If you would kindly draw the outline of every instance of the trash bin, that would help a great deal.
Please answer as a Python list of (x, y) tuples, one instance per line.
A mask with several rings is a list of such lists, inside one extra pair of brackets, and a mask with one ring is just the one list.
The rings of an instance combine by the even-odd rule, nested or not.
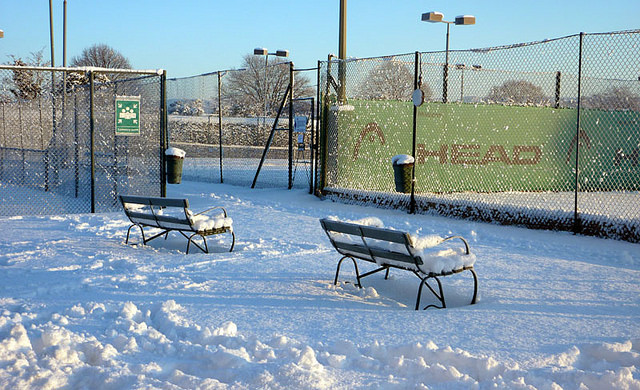
[(411, 193), (412, 187), (412, 172), (415, 160), (412, 156), (406, 155), (397, 155), (392, 158), (392, 164), (394, 172), (394, 176), (395, 186), (397, 192), (407, 193)]
[(170, 147), (165, 152), (166, 167), (167, 181), (170, 184), (181, 184), (181, 179), (184, 159), (186, 152), (178, 148)]

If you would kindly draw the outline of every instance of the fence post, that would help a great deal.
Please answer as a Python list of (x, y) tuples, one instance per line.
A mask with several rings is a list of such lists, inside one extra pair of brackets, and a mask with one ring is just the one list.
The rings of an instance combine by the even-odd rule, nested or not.
[[(412, 155), (414, 162), (412, 169), (412, 180), (411, 187), (410, 204), (409, 213), (414, 214), (416, 210), (415, 191), (415, 185), (416, 181), (415, 177), (416, 161), (416, 151), (417, 129), (417, 105), (412, 103), (413, 109), (413, 116), (412, 139)], [(418, 66), (420, 58), (419, 59), (420, 53), (416, 50), (414, 60), (414, 90), (417, 90), (419, 87), (418, 76), (419, 78), (419, 71)]]
[(309, 173), (310, 175), (309, 190), (309, 194), (313, 194), (314, 190), (315, 179), (314, 165), (315, 165), (314, 161), (316, 157), (315, 149), (315, 136), (316, 132), (315, 123), (315, 113), (316, 107), (315, 98), (311, 98), (311, 123), (310, 146)]
[(166, 84), (167, 74), (166, 70), (163, 70), (160, 79), (160, 150), (160, 159), (161, 197), (166, 197), (166, 191), (165, 152), (169, 144), (167, 113)]
[(93, 71), (88, 71), (90, 90), (90, 157), (91, 186), (91, 213), (95, 213), (95, 159), (94, 136), (95, 121), (94, 110), (94, 76)]
[(219, 154), (220, 176), (220, 183), (223, 183), (223, 161), (222, 138), (222, 115), (221, 92), (221, 88), (222, 74), (219, 72), (217, 72), (218, 88), (218, 114), (219, 136)]
[(74, 192), (75, 198), (78, 198), (79, 192), (79, 150), (78, 123), (79, 123), (77, 102), (78, 98), (77, 93), (74, 93), (74, 155)]
[(2, 148), (2, 154), (0, 157), (0, 179), (4, 179), (4, 164), (5, 154), (7, 146), (6, 135), (5, 111), (5, 103), (1, 103), (2, 107), (2, 127), (3, 131), (2, 133), (3, 137)]
[(293, 117), (294, 113), (293, 106), (294, 102), (293, 98), (294, 96), (293, 92), (294, 86), (294, 63), (289, 61), (289, 75), (290, 79), (289, 100), (289, 121), (288, 148), (289, 152), (288, 175), (288, 189), (292, 189), (293, 185), (293, 135), (294, 119)]
[(319, 143), (319, 135), (321, 127), (321, 118), (322, 114), (321, 109), (321, 84), (320, 86), (321, 80), (320, 72), (321, 68), (321, 62), (319, 59), (317, 62), (317, 72), (316, 105), (316, 109), (315, 107), (317, 118), (318, 124), (317, 128), (315, 122), (313, 125), (315, 128), (315, 137), (312, 137), (312, 147), (315, 148), (315, 159), (312, 159), (313, 163), (314, 176), (313, 185), (313, 193), (316, 194), (318, 187), (318, 161), (320, 156)]
[(578, 91), (577, 112), (576, 135), (575, 137), (576, 141), (575, 166), (574, 199), (574, 222), (573, 231), (575, 235), (581, 231), (581, 223), (578, 208), (578, 194), (580, 185), (579, 180), (580, 167), (579, 166), (580, 137), (581, 129), (581, 88), (583, 49), (583, 42), (584, 32), (581, 32), (579, 36), (579, 46)]
[(320, 180), (320, 193), (323, 193), (327, 180), (327, 168), (328, 142), (328, 102), (331, 84), (330, 80), (332, 80), (331, 71), (331, 62), (333, 55), (329, 53), (327, 61), (326, 89), (324, 93), (324, 97), (320, 103), (322, 111), (320, 117), (319, 139), (321, 152), (320, 153), (321, 164), (319, 164), (321, 173)]
[(557, 70), (556, 76), (556, 80), (555, 99), (555, 105), (554, 105), (556, 109), (560, 107), (560, 100), (561, 76), (561, 72)]

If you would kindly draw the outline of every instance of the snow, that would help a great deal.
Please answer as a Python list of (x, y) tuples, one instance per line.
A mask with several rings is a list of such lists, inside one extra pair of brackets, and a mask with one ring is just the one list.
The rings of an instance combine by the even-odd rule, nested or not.
[(165, 154), (165, 155), (170, 156), (174, 156), (180, 158), (184, 158), (186, 154), (187, 153), (183, 150), (175, 147), (170, 147), (166, 149)]
[(399, 155), (396, 155), (392, 157), (392, 165), (401, 165), (412, 164), (416, 161), (415, 160), (412, 156), (408, 155), (403, 154)]
[(190, 220), (196, 231), (203, 231), (223, 228), (223, 227), (232, 229), (233, 223), (232, 218), (226, 217), (222, 215), (212, 216), (204, 214), (198, 214), (194, 215), (191, 210), (188, 210), (188, 215)]
[[(176, 234), (141, 245), (124, 245), (128, 222), (123, 212), (48, 216), (1, 217), (4, 232), (0, 241), (0, 382), (3, 388), (76, 388), (109, 389), (149, 388), (268, 389), (452, 389), (472, 388), (561, 389), (640, 389), (640, 245), (550, 231), (537, 231), (323, 201), (301, 190), (251, 189), (217, 184), (185, 182), (168, 188), (170, 197), (187, 197), (193, 210), (222, 205), (233, 220), (237, 239), (235, 252), (226, 253), (228, 234), (209, 238), (210, 253), (184, 254), (184, 238)], [(370, 218), (418, 237), (461, 235), (469, 240), (479, 279), (479, 303), (468, 305), (472, 290), (471, 275), (458, 274), (442, 278), (449, 309), (412, 311), (419, 280), (408, 272), (392, 271), (389, 280), (378, 274), (363, 279), (363, 289), (344, 283), (332, 285), (338, 256), (317, 221), (328, 216), (354, 221)], [(354, 277), (346, 265), (341, 273), (341, 281)], [(133, 229), (130, 243), (140, 239), (139, 232)], [(435, 299), (424, 293), (423, 304)]]

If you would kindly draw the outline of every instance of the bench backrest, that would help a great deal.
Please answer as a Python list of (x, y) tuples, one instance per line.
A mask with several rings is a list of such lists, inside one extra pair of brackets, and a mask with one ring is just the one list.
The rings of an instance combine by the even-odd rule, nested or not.
[(325, 219), (321, 219), (320, 223), (332, 244), (339, 253), (377, 263), (398, 266), (403, 268), (414, 269), (423, 263), (420, 257), (413, 256), (410, 249), (411, 245), (409, 235), (405, 232), (350, 223)]
[(189, 204), (187, 199), (172, 198), (150, 197), (127, 195), (120, 195), (119, 197), (124, 209), (125, 213), (132, 223), (168, 229), (194, 230), (190, 219), (188, 213)]

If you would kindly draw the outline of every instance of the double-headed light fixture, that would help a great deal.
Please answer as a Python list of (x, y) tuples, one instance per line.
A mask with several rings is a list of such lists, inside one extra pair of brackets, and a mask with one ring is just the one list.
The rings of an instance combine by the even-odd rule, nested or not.
[(444, 23), (447, 25), (446, 40), (446, 45), (445, 62), (443, 80), (443, 103), (447, 102), (448, 73), (449, 63), (449, 28), (451, 24), (460, 25), (471, 25), (475, 24), (475, 16), (467, 15), (456, 16), (454, 21), (447, 21), (443, 20), (444, 16), (443, 13), (433, 11), (435, 12), (422, 13), (422, 21), (433, 23)]
[(268, 58), (269, 55), (274, 55), (280, 57), (289, 57), (289, 50), (278, 50), (274, 53), (269, 53), (267, 48), (255, 48), (253, 52), (254, 55), (260, 55), (265, 56), (264, 89), (263, 88), (264, 98), (264, 120), (266, 125), (267, 105), (267, 92), (268, 82), (267, 78)]

